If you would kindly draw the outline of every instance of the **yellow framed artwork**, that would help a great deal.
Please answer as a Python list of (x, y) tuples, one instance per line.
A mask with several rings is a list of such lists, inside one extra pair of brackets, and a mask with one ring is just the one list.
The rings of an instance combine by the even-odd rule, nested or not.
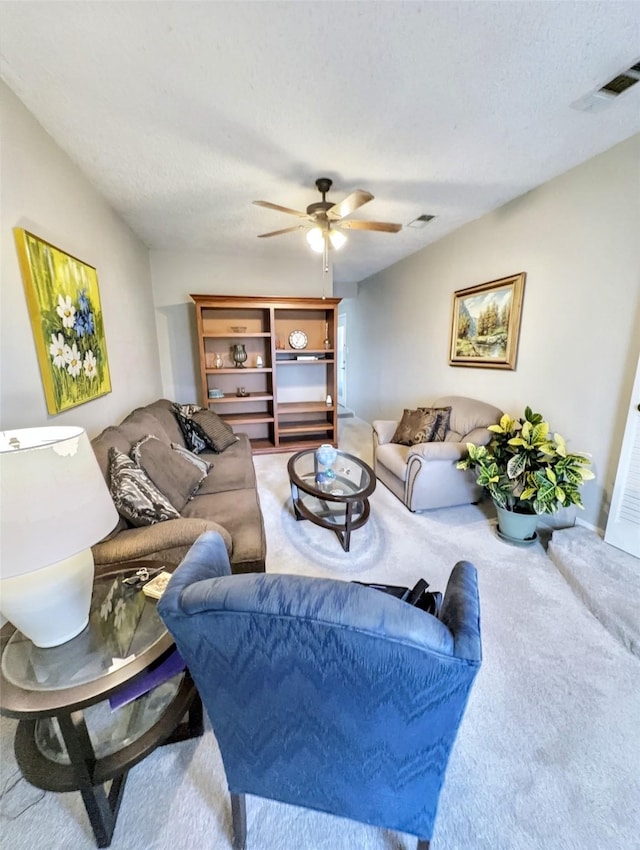
[(97, 275), (96, 269), (23, 229), (14, 227), (14, 233), (36, 349), (49, 413), (56, 414), (111, 392), (111, 385)]
[(526, 273), (522, 272), (512, 276), (456, 291), (453, 298), (453, 308), (449, 364), (453, 366), (469, 366), (515, 370)]

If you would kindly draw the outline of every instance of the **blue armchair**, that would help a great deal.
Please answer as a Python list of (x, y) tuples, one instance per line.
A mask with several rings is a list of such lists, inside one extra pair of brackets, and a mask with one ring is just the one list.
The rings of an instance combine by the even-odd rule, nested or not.
[(219, 744), (231, 796), (235, 849), (241, 850), (246, 843), (245, 793), (252, 794), (416, 835), (419, 850), (428, 849), (448, 760), (481, 659), (480, 619), (476, 570), (469, 562), (460, 562), (452, 569), (439, 619), (379, 591), (355, 583), (291, 575), (265, 574), (231, 575), (225, 544), (216, 532), (206, 532), (196, 542), (172, 577), (158, 607), (195, 681)]

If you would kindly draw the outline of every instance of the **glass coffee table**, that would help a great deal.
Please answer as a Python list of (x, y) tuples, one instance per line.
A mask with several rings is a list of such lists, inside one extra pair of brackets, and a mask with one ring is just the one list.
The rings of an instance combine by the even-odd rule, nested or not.
[[(157, 667), (170, 663), (176, 646), (156, 610), (156, 600), (146, 596), (139, 587), (125, 585), (122, 581), (144, 566), (156, 570), (159, 562), (131, 562), (114, 570), (96, 571), (89, 624), (81, 634), (62, 645), (45, 649), (36, 647), (8, 622), (1, 630), (0, 707), (2, 713), (19, 720), (15, 741), (15, 756), (24, 778), (36, 787), (51, 791), (80, 790), (98, 847), (110, 846), (128, 770), (160, 745), (203, 735), (202, 703), (186, 668), (164, 677)], [(140, 680), (156, 676), (158, 683), (145, 692)], [(104, 786), (111, 781), (108, 794)]]
[(361, 459), (336, 449), (336, 458), (330, 467), (335, 477), (323, 480), (327, 468), (318, 462), (315, 448), (296, 453), (288, 462), (288, 468), (294, 511), (297, 520), (307, 519), (317, 525), (334, 531), (345, 551), (349, 552), (351, 532), (363, 526), (369, 518), (370, 508), (368, 498), (376, 488), (376, 479), (372, 469)]

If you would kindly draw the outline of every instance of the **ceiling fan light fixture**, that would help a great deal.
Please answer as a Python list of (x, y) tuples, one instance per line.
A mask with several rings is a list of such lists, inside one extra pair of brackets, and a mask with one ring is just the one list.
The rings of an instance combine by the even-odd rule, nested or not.
[(332, 247), (337, 250), (344, 246), (348, 238), (341, 232), (337, 230), (331, 229), (329, 232), (329, 236), (331, 243)]
[(307, 242), (314, 252), (321, 253), (324, 251), (324, 233), (320, 227), (314, 227), (307, 232), (306, 237)]

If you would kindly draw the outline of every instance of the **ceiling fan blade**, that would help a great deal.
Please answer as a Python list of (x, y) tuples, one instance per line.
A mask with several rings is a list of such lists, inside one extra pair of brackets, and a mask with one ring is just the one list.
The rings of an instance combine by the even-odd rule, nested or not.
[(341, 220), (337, 222), (332, 222), (332, 227), (343, 229), (365, 230), (387, 232), (393, 233), (398, 232), (402, 229), (402, 225), (394, 223), (357, 220)]
[(326, 211), (327, 217), (331, 219), (343, 218), (351, 214), (358, 208), (372, 200), (375, 197), (370, 193), (363, 190), (357, 189), (340, 202), (335, 204)]
[(307, 213), (291, 209), (286, 207), (271, 203), (266, 201), (256, 200), (252, 204), (279, 211), (288, 214), (294, 215), (303, 218), (309, 218)]
[(262, 238), (275, 236), (302, 229), (303, 225), (294, 226), (258, 235), (258, 238)]

